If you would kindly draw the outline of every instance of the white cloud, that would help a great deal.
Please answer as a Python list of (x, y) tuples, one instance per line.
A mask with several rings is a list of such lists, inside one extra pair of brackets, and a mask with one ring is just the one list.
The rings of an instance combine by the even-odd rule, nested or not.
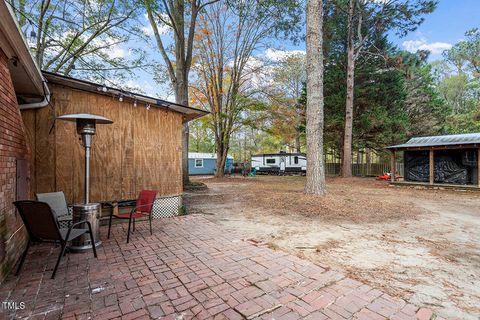
[(108, 50), (110, 57), (115, 58), (123, 58), (127, 55), (126, 54), (125, 50), (117, 46), (114, 46)]
[(152, 25), (148, 25), (141, 28), (141, 29), (143, 33), (147, 36), (149, 36), (153, 35), (153, 30), (151, 26)]
[(452, 46), (451, 44), (444, 42), (436, 42), (428, 43), (428, 41), (424, 38), (422, 38), (418, 40), (412, 40), (404, 41), (402, 45), (406, 50), (413, 53), (418, 51), (419, 50), (426, 50), (430, 51), (432, 55), (437, 55), (441, 54), (444, 50), (450, 49)]
[(275, 61), (279, 61), (284, 59), (291, 55), (300, 54), (305, 54), (305, 50), (282, 50), (270, 48), (268, 48), (265, 52), (265, 57), (270, 60)]

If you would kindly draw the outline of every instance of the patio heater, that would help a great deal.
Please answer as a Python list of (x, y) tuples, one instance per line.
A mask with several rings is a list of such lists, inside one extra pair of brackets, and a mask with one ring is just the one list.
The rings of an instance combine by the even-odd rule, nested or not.
[[(101, 242), (99, 238), (99, 221), (101, 210), (101, 205), (98, 203), (90, 203), (90, 153), (93, 137), (96, 132), (96, 124), (110, 124), (114, 122), (107, 118), (101, 116), (89, 114), (70, 114), (61, 116), (56, 119), (76, 122), (77, 133), (81, 136), (85, 152), (84, 192), (84, 202), (80, 204), (73, 204), (73, 223), (84, 220), (88, 220), (91, 224), (94, 235), (95, 242), (95, 246), (99, 246)], [(88, 235), (84, 235), (74, 240), (70, 249), (71, 251), (78, 252), (83, 252), (91, 249), (93, 244), (92, 244)]]

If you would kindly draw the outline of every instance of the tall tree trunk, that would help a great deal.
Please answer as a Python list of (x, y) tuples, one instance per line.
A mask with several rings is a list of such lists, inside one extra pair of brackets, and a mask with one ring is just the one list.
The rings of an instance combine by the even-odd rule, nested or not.
[(300, 132), (298, 131), (296, 132), (295, 141), (295, 150), (297, 153), (301, 153), (301, 149), (300, 136)]
[(365, 148), (366, 158), (366, 167), (367, 167), (366, 171), (366, 175), (368, 176), (370, 175), (371, 159), (371, 155), (370, 148), (368, 147)]
[(307, 0), (307, 37), (306, 41), (307, 49), (307, 102), (306, 119), (307, 125), (306, 129), (307, 151), (307, 173), (305, 189), (305, 193), (309, 194), (324, 195), (326, 192), (323, 149), (324, 104), (323, 89), (323, 18), (323, 0)]
[[(189, 178), (188, 161), (189, 139), (189, 127), (188, 122), (184, 122), (182, 128), (182, 178), (184, 187), (190, 183)], [(183, 70), (183, 67), (177, 65), (177, 79), (180, 79), (175, 84), (175, 98), (176, 102), (183, 105), (188, 106), (188, 79), (184, 76), (180, 70)]]
[(220, 178), (224, 177), (224, 172), (226, 160), (227, 151), (224, 143), (217, 143), (217, 153), (216, 151), (217, 157), (216, 166), (215, 177)]
[[(185, 10), (184, 1), (180, 0), (175, 0), (173, 5), (176, 11), (173, 14), (177, 32), (174, 32), (176, 65), (175, 70), (175, 93), (176, 103), (177, 103), (187, 106), (189, 105), (188, 92), (188, 70), (189, 66), (187, 65), (186, 56), (185, 25)], [(189, 184), (188, 152), (189, 148), (189, 127), (188, 122), (184, 122), (182, 129), (182, 178), (184, 186)]]
[(344, 138), (343, 148), (342, 167), (341, 172), (343, 177), (351, 177), (352, 175), (351, 167), (352, 161), (352, 142), (353, 120), (354, 85), (354, 77), (355, 61), (354, 56), (353, 33), (353, 20), (355, 0), (349, 0), (348, 12), (347, 35), (347, 91), (345, 117)]

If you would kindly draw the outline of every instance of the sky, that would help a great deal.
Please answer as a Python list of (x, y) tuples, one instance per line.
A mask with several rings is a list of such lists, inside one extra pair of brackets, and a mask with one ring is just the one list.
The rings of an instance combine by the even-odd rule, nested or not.
[(414, 52), (419, 49), (425, 49), (430, 51), (430, 60), (436, 60), (441, 58), (442, 51), (449, 48), (456, 43), (462, 40), (466, 31), (475, 27), (480, 28), (480, 0), (440, 0), (437, 8), (433, 13), (426, 16), (423, 24), (419, 26), (417, 30), (400, 39), (395, 36), (391, 36), (391, 41), (401, 48)]
[[(420, 50), (430, 50), (429, 60), (433, 61), (441, 58), (441, 53), (463, 39), (466, 31), (475, 27), (480, 28), (480, 0), (440, 0), (437, 8), (433, 13), (426, 16), (423, 24), (419, 26), (417, 30), (408, 34), (406, 37), (400, 38), (393, 34), (389, 35), (389, 40), (400, 48), (413, 52)], [(138, 85), (146, 94), (169, 100), (175, 100), (172, 92), (165, 86), (156, 84), (151, 74), (147, 71), (137, 71), (137, 79), (131, 81), (131, 85)], [(284, 51), (305, 51), (305, 43), (296, 44), (282, 41), (271, 41), (271, 48), (264, 48), (255, 54), (266, 57), (273, 59), (286, 55)], [(146, 47), (147, 51), (154, 56), (157, 61), (162, 61), (155, 46), (155, 43), (150, 26), (145, 18), (145, 24), (144, 31), (151, 36), (151, 44), (150, 48)], [(117, 54), (123, 54), (125, 50)]]

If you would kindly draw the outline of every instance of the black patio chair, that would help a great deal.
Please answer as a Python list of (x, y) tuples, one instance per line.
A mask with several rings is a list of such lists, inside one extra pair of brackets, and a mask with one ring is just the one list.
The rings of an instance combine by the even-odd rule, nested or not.
[[(68, 242), (88, 233), (90, 234), (91, 243), (95, 244), (90, 222), (85, 220), (74, 223), (67, 229), (58, 227), (58, 222), (55, 214), (47, 203), (36, 201), (25, 200), (13, 202), (23, 221), (29, 236), (26, 248), (23, 253), (15, 275), (18, 276), (25, 259), (30, 246), (31, 242), (59, 242), (62, 247), (52, 274), (51, 278), (54, 279), (58, 267), (61, 259), (65, 255)], [(87, 223), (88, 229), (75, 229), (75, 227)], [(94, 255), (97, 259), (96, 247), (92, 245)]]
[(68, 210), (72, 208), (67, 203), (64, 192), (60, 191), (58, 192), (36, 193), (36, 200), (47, 203), (50, 207), (56, 216), (59, 223), (59, 228), (67, 228), (71, 226), (72, 222), (72, 214), (70, 210)]

